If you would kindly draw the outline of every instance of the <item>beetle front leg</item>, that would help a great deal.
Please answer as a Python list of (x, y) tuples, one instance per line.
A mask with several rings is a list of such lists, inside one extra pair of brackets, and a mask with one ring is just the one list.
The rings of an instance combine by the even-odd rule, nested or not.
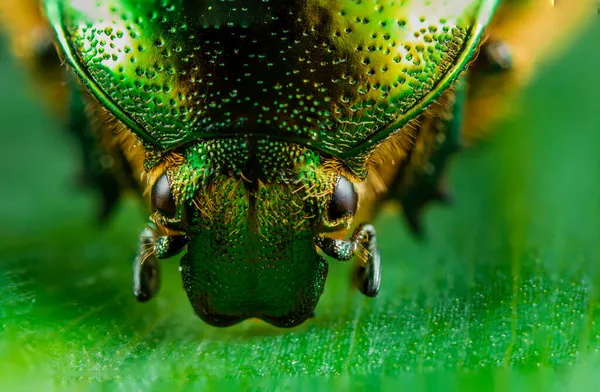
[(136, 255), (133, 265), (133, 289), (136, 299), (140, 302), (146, 302), (155, 296), (159, 289), (160, 283), (160, 275), (159, 260), (169, 258), (179, 253), (188, 242), (188, 238), (182, 235), (172, 236), (162, 236), (158, 235), (153, 224), (149, 224), (141, 232)]
[(359, 254), (364, 256), (357, 266), (355, 277), (358, 288), (365, 296), (374, 297), (378, 294), (381, 281), (381, 264), (379, 248), (377, 243), (375, 227), (370, 224), (361, 224), (355, 231), (351, 238), (347, 240), (342, 240), (325, 237), (317, 236), (315, 242), (318, 247), (327, 255), (341, 261), (347, 261)]

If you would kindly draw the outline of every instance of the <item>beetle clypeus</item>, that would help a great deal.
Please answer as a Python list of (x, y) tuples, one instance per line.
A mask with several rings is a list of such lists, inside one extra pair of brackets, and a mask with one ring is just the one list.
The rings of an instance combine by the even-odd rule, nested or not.
[[(374, 227), (366, 222), (384, 199), (400, 200), (407, 223), (419, 233), (419, 213), (428, 201), (445, 199), (439, 184), (444, 164), (461, 143), (461, 132), (479, 130), (477, 104), (470, 89), (518, 78), (520, 69), (512, 70), (511, 45), (519, 46), (518, 34), (498, 33), (500, 40), (488, 40), (477, 57), (497, 7), (505, 25), (510, 11), (540, 15), (541, 4), (526, 6), (496, 0), (408, 1), (297, 0), (180, 1), (170, 0), (45, 0), (38, 15), (31, 1), (9, 2), (3, 6), (24, 21), (7, 29), (21, 45), (34, 70), (53, 68), (46, 81), (68, 79), (67, 87), (48, 86), (55, 107), (64, 112), (82, 147), (87, 179), (103, 194), (105, 216), (112, 209), (121, 191), (128, 188), (147, 196), (151, 212), (148, 225), (142, 230), (134, 263), (134, 293), (141, 302), (152, 298), (159, 288), (159, 261), (186, 250), (181, 259), (182, 283), (197, 314), (211, 325), (228, 326), (254, 316), (280, 327), (292, 327), (311, 317), (323, 290), (328, 268), (325, 256), (342, 261), (356, 260), (354, 283), (363, 294), (372, 297), (379, 293), (381, 266)], [(66, 67), (55, 65), (47, 48), (52, 39)], [(481, 95), (493, 102), (495, 92), (483, 88)], [(528, 70), (533, 62), (520, 62), (518, 66)], [(508, 80), (496, 73), (512, 74)]]

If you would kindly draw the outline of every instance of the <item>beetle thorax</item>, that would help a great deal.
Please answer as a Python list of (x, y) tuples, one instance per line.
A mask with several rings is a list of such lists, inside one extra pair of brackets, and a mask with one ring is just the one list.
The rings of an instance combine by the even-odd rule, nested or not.
[(249, 132), (291, 137), (333, 155), (343, 154), (397, 120), (434, 89), (460, 54), (481, 1), (475, 0), (452, 2), (411, 0), (385, 3), (328, 0), (214, 1), (189, 1), (174, 3), (155, 0), (144, 2), (145, 13), (140, 13), (140, 2), (128, 0), (111, 0), (106, 2), (75, 2), (63, 13), (64, 20), (70, 27), (69, 40), (91, 79), (103, 92), (119, 109), (117, 117), (162, 150), (178, 147), (191, 141)]

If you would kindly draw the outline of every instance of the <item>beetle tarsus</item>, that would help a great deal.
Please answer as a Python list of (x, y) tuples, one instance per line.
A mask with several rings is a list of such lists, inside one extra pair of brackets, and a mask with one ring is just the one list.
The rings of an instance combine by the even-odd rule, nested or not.
[(356, 243), (360, 245), (359, 250), (364, 251), (366, 260), (365, 264), (359, 264), (357, 268), (355, 277), (358, 288), (361, 293), (368, 297), (374, 297), (378, 294), (381, 281), (381, 261), (379, 248), (377, 243), (376, 232), (374, 226), (370, 224), (364, 224), (359, 226), (352, 237)]
[(145, 258), (145, 260), (139, 254), (134, 261), (134, 277), (133, 281), (134, 289), (134, 295), (139, 302), (146, 302), (153, 298), (158, 291), (160, 284), (160, 270), (158, 260), (154, 255)]
[(160, 283), (160, 275), (159, 260), (172, 257), (179, 253), (189, 241), (188, 237), (183, 235), (165, 236), (158, 236), (154, 224), (148, 224), (141, 233), (137, 253), (133, 265), (133, 288), (134, 294), (138, 301), (145, 302), (149, 300), (155, 296), (159, 289)]
[(375, 227), (370, 224), (361, 224), (355, 231), (351, 238), (347, 240), (342, 240), (325, 237), (317, 236), (315, 240), (316, 245), (327, 255), (334, 258), (339, 261), (347, 261), (360, 254), (364, 261), (357, 266), (353, 279), (360, 292), (369, 297), (375, 297), (379, 291), (381, 280), (381, 264), (379, 248), (377, 243)]
[(160, 283), (160, 271), (158, 259), (153, 248), (157, 238), (152, 226), (148, 226), (141, 232), (137, 253), (133, 265), (133, 289), (136, 299), (140, 302), (146, 302), (155, 296), (159, 289)]

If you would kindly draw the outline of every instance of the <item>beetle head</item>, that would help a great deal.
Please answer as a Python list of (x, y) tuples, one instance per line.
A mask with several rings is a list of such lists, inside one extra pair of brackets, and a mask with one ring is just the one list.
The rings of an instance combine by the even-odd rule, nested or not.
[(316, 239), (323, 233), (349, 228), (358, 205), (358, 196), (340, 161), (323, 157), (312, 150), (289, 143), (270, 141), (266, 139), (240, 140), (221, 139), (197, 144), (187, 148), (184, 156), (157, 170), (152, 187), (153, 221), (166, 232), (180, 231), (189, 238), (187, 253), (182, 260), (182, 278), (189, 298), (197, 313), (207, 322), (217, 325), (229, 325), (250, 317), (258, 317), (278, 326), (293, 326), (311, 316), (323, 289), (327, 273), (327, 261), (319, 254)]

